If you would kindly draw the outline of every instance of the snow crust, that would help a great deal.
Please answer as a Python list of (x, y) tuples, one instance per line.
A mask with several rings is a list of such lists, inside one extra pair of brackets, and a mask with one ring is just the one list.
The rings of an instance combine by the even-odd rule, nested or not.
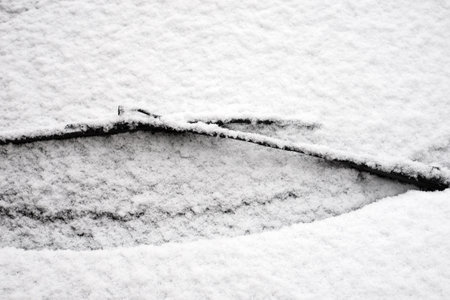
[(124, 298), (166, 298), (170, 299), (281, 298), (285, 299), (312, 298), (429, 298), (444, 299), (449, 294), (450, 264), (449, 248), (450, 222), (449, 190), (442, 192), (410, 192), (369, 205), (358, 211), (310, 224), (299, 224), (278, 231), (235, 238), (209, 240), (180, 244), (169, 243), (162, 246), (146, 246), (97, 251), (27, 251), (11, 248), (0, 249), (0, 292), (11, 297), (84, 298), (93, 299), (113, 297)]
[[(85, 131), (92, 128), (96, 128), (103, 132), (107, 132), (122, 122), (130, 129), (137, 128), (142, 124), (147, 124), (156, 128), (160, 128), (164, 130), (180, 132), (190, 132), (235, 139), (266, 145), (270, 147), (286, 150), (290, 150), (332, 161), (350, 161), (357, 164), (363, 164), (385, 172), (399, 171), (413, 178), (420, 176), (428, 178), (435, 178), (446, 185), (450, 185), (450, 170), (443, 168), (432, 166), (402, 158), (382, 157), (377, 157), (362, 153), (351, 153), (346, 151), (331, 149), (324, 145), (317, 145), (306, 143), (295, 143), (264, 135), (259, 134), (257, 128), (251, 126), (250, 131), (252, 132), (239, 131), (221, 127), (214, 124), (209, 124), (196, 120), (192, 123), (183, 122), (176, 118), (167, 117), (161, 118), (145, 117), (141, 117), (113, 119), (86, 123), (66, 125), (64, 128), (42, 129), (30, 131), (13, 131), (0, 135), (0, 142), (4, 143), (8, 143), (25, 139), (42, 136), (61, 135), (72, 130), (77, 131)], [(286, 121), (279, 119), (267, 119), (281, 124)], [(285, 131), (275, 127), (276, 132)], [(218, 121), (214, 117), (211, 122)]]
[(349, 212), (382, 198), (402, 193), (416, 187), (361, 172), (298, 153), (269, 148), (245, 142), (211, 137), (190, 133), (137, 132), (107, 136), (37, 142), (29, 144), (0, 146), (0, 190), (4, 191), (0, 198), (0, 246), (14, 246), (27, 249), (95, 249), (118, 246), (130, 246), (142, 244), (160, 244), (172, 241), (184, 241), (222, 236), (234, 236), (276, 229), (299, 222), (311, 222)]
[[(449, 139), (450, 91), (450, 39), (450, 7), (447, 1), (408, 1), (382, 2), (374, 0), (352, 1), (307, 0), (301, 1), (205, 1), (134, 1), (111, 2), (106, 0), (56, 1), (15, 1), (1, 1), (2, 15), (11, 15), (0, 26), (0, 130), (29, 129), (92, 120), (115, 114), (117, 105), (147, 108), (155, 113), (166, 115), (173, 113), (202, 114), (272, 114), (317, 121), (323, 124), (322, 129), (298, 137), (299, 141), (309, 138), (315, 143), (353, 152), (402, 157), (448, 166), (448, 151), (440, 160), (428, 155), (426, 149)], [(22, 11), (16, 14), (7, 11)]]
[[(116, 1), (0, 0), (0, 136), (63, 130), (67, 123), (91, 122), (115, 116), (119, 105), (145, 108), (154, 113), (179, 119), (224, 119), (236, 116), (269, 116), (320, 124), (315, 130), (298, 129), (268, 130), (255, 127), (249, 129), (295, 144), (315, 144), (347, 154), (367, 155), (377, 160), (414, 161), (446, 171), (450, 168), (450, 54), (450, 4), (440, 0), (358, 1), (305, 0), (237, 1)], [(0, 296), (7, 298), (128, 298), (286, 298), (426, 298), (447, 299), (450, 294), (449, 195), (447, 191), (434, 193), (414, 192), (382, 200), (357, 211), (309, 224), (298, 224), (288, 228), (244, 237), (97, 251), (28, 251), (12, 248), (0, 248)], [(137, 196), (133, 201), (138, 205), (146, 200)]]

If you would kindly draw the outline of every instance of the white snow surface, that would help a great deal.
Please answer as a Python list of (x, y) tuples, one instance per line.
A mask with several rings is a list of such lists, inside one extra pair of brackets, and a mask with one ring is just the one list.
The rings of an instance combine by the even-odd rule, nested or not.
[[(289, 142), (314, 144), (336, 151), (399, 161), (415, 161), (440, 167), (445, 172), (450, 169), (450, 2), (443, 0), (356, 1), (330, 0), (210, 1), (0, 0), (0, 136), (8, 136), (48, 128), (60, 128), (67, 124), (114, 117), (118, 105), (144, 108), (154, 113), (181, 119), (217, 119), (244, 116), (269, 116), (319, 124), (315, 129), (281, 133), (281, 137)], [(184, 299), (273, 298), (282, 299), (327, 298), (412, 298), (448, 299), (450, 295), (450, 191), (431, 193), (412, 191), (396, 197), (386, 198), (349, 213), (307, 224), (298, 224), (272, 231), (246, 236), (93, 251), (0, 249), (0, 298), (175, 298)]]
[(403, 193), (416, 187), (362, 172), (298, 153), (265, 147), (246, 142), (188, 133), (136, 132), (110, 136), (36, 142), (28, 144), (0, 146), (0, 189), (3, 193), (0, 198), (0, 247), (13, 246), (28, 249), (100, 249), (110, 247), (152, 244), (248, 234), (277, 229), (300, 222), (311, 222), (349, 212), (385, 197)]
[(373, 299), (388, 298), (404, 299), (415, 298), (445, 299), (450, 293), (450, 275), (448, 250), (450, 246), (449, 190), (441, 192), (410, 192), (372, 204), (352, 213), (313, 223), (296, 225), (279, 231), (228, 239), (207, 240), (182, 244), (166, 244), (162, 246), (150, 246), (86, 252), (70, 251), (27, 251), (10, 248), (2, 249), (0, 259), (0, 291), (9, 297), (58, 298), (74, 298), (97, 299), (101, 298), (194, 299), (314, 299), (321, 298), (354, 299), (369, 298)]
[[(423, 176), (427, 178), (437, 178), (445, 184), (450, 185), (450, 170), (444, 167), (440, 167), (397, 157), (377, 156), (332, 149), (328, 146), (309, 143), (297, 143), (288, 141), (302, 133), (298, 125), (312, 124), (312, 126), (320, 126), (315, 123), (306, 123), (302, 121), (271, 117), (263, 120), (270, 120), (285, 125), (280, 127), (276, 124), (256, 126), (254, 122), (262, 119), (258, 117), (250, 118), (251, 124), (231, 125), (220, 127), (215, 124), (205, 124), (202, 117), (200, 123), (196, 118), (194, 123), (188, 123), (189, 119), (181, 120), (175, 116), (158, 118), (137, 116), (133, 118), (128, 118), (119, 117), (84, 123), (71, 124), (61, 127), (33, 130), (14, 130), (0, 134), (0, 142), (9, 143), (18, 140), (43, 136), (60, 135), (72, 131), (83, 131), (89, 128), (97, 128), (106, 133), (119, 122), (125, 122), (131, 128), (135, 128), (140, 124), (148, 124), (155, 127), (182, 132), (191, 132), (208, 135), (241, 140), (253, 143), (263, 143), (279, 149), (290, 149), (308, 155), (324, 158), (330, 161), (349, 161), (359, 164), (365, 164), (383, 172), (399, 171), (411, 177)], [(228, 116), (221, 119), (213, 117), (208, 119), (213, 122), (219, 120), (229, 120)]]
[[(449, 140), (450, 79), (450, 3), (442, 0), (358, 1), (305, 0), (237, 1), (119, 1), (97, 0), (61, 1), (1, 0), (0, 7), (3, 17), (0, 26), (0, 130), (33, 128), (95, 119), (115, 113), (118, 104), (148, 108), (153, 112), (166, 115), (172, 113), (208, 114), (231, 113), (287, 115), (321, 122), (324, 126), (310, 137), (314, 142), (341, 149), (379, 155), (384, 154), (434, 162), (436, 156), (427, 156), (427, 148), (436, 149)], [(438, 164), (448, 166), (448, 155)]]

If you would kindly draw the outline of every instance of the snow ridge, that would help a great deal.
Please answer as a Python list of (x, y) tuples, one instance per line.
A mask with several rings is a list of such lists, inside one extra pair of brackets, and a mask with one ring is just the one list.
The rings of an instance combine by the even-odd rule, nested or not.
[(24, 132), (11, 132), (0, 135), (0, 145), (9, 143), (16, 144), (25, 143), (42, 140), (57, 139), (63, 139), (86, 136), (92, 136), (144, 130), (175, 132), (186, 132), (232, 139), (253, 143), (264, 146), (283, 150), (296, 152), (343, 164), (349, 167), (408, 183), (411, 183), (425, 190), (444, 190), (450, 186), (450, 172), (443, 170), (438, 167), (426, 165), (422, 163), (403, 159), (393, 159), (386, 157), (379, 158), (367, 155), (355, 154), (331, 149), (325, 146), (302, 143), (294, 143), (255, 133), (244, 132), (223, 128), (215, 124), (207, 124), (202, 122), (190, 123), (175, 118), (165, 117), (150, 118), (146, 117), (135, 117), (131, 118), (125, 117), (80, 124), (70, 124), (62, 128), (46, 129)]

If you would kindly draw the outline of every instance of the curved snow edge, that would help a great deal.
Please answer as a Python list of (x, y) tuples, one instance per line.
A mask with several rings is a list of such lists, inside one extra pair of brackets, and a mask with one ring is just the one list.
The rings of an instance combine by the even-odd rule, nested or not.
[(264, 146), (283, 150), (296, 152), (345, 165), (345, 166), (414, 185), (424, 190), (443, 190), (450, 187), (450, 172), (437, 167), (407, 160), (393, 159), (386, 157), (375, 157), (367, 155), (355, 154), (331, 149), (325, 146), (302, 143), (294, 143), (258, 134), (225, 129), (213, 124), (206, 124), (202, 122), (190, 123), (165, 117), (158, 118), (138, 117), (117, 117), (119, 118), (101, 120), (94, 122), (67, 125), (63, 128), (53, 128), (28, 131), (16, 131), (0, 134), (0, 145), (13, 144), (20, 144), (46, 140), (75, 138), (80, 137), (97, 136), (139, 131), (160, 131), (181, 133), (186, 132), (232, 139), (249, 142)]

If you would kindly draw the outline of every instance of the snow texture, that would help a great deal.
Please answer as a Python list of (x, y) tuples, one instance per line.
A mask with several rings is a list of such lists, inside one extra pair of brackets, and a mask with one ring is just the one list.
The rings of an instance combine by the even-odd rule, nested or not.
[(411, 192), (372, 204), (352, 213), (308, 224), (300, 224), (277, 231), (234, 238), (207, 240), (181, 244), (171, 243), (160, 246), (145, 246), (97, 251), (27, 251), (11, 248), (2, 248), (0, 258), (0, 290), (4, 296), (22, 298), (81, 298), (89, 299), (108, 298), (193, 299), (227, 299), (231, 298), (258, 299), (299, 299), (334, 298), (338, 299), (423, 298), (445, 299), (450, 293), (450, 275), (448, 250), (450, 246), (449, 190), (442, 192)]
[[(43, 139), (47, 140), (59, 136), (65, 136), (72, 134), (76, 136), (84, 136), (94, 129), (99, 134), (104, 134), (115, 131), (119, 127), (125, 127), (126, 131), (138, 130), (143, 127), (148, 127), (171, 132), (189, 132), (244, 141), (279, 149), (296, 152), (336, 162), (345, 162), (368, 167), (375, 171), (378, 170), (386, 174), (394, 172), (413, 179), (423, 178), (437, 182), (438, 187), (430, 190), (445, 189), (450, 185), (450, 170), (415, 162), (405, 159), (392, 158), (386, 157), (378, 158), (365, 154), (356, 154), (330, 149), (326, 146), (291, 142), (256, 133), (231, 130), (227, 128), (220, 127), (215, 124), (208, 124), (197, 120), (185, 123), (175, 118), (148, 117), (140, 118), (108, 120), (86, 123), (66, 125), (63, 129), (59, 128), (51, 130), (38, 130), (26, 132), (14, 131), (0, 135), (0, 144), (21, 143)], [(262, 121), (261, 122), (272, 122), (276, 125), (286, 121), (274, 119)], [(277, 132), (284, 132), (281, 130), (269, 124), (268, 128), (272, 128)], [(250, 125), (250, 131), (260, 130)], [(213, 119), (211, 122), (224, 122)]]
[[(228, 128), (260, 133), (293, 145), (312, 145), (334, 153), (369, 158), (379, 162), (417, 162), (446, 174), (450, 167), (450, 3), (443, 0), (356, 1), (342, 0), (198, 1), (0, 0), (0, 134), (2, 138), (61, 129), (68, 123), (95, 122), (116, 116), (118, 105), (144, 108), (153, 113), (166, 116), (175, 127), (182, 120), (229, 120), (234, 118), (263, 116), (318, 125), (313, 128), (289, 126), (280, 128), (227, 124)], [(58, 250), (26, 250), (8, 247), (0, 249), (0, 298), (176, 298), (183, 299), (268, 298), (287, 299), (310, 298), (388, 298), (449, 299), (450, 265), (450, 195), (448, 190), (432, 193), (411, 191), (397, 197), (386, 198), (349, 213), (306, 224), (297, 224), (262, 233), (185, 242), (88, 251)], [(84, 145), (66, 155), (79, 159), (85, 145), (76, 141), (45, 142), (40, 150), (31, 146), (2, 145), (1, 176), (3, 207), (20, 204), (4, 202), (14, 196), (3, 189), (9, 175), (18, 179), (9, 186), (25, 188), (14, 192), (25, 197), (33, 186), (19, 175), (30, 171), (41, 183), (51, 179), (64, 180), (54, 175), (41, 179), (35, 165), (54, 171), (54, 164), (42, 165), (53, 154), (66, 154), (60, 145)], [(21, 225), (30, 226), (34, 221), (21, 223), (9, 216), (0, 216), (0, 221), (9, 231), (0, 235), (3, 245), (37, 248), (10, 236), (20, 235)], [(277, 161), (273, 154), (279, 150), (258, 148), (279, 173), (290, 158), (311, 171), (317, 160), (283, 153)], [(358, 195), (357, 182), (348, 180), (355, 171), (343, 170), (332, 174), (319, 164), (324, 175), (343, 176), (339, 181), (352, 186), (352, 195)], [(43, 159), (10, 172), (11, 167), (22, 164), (19, 157), (6, 156), (4, 148), (30, 161), (35, 156)], [(237, 141), (204, 139), (200, 137), (209, 151), (222, 151), (211, 146), (222, 143), (236, 145)], [(215, 125), (189, 124), (193, 130), (208, 131)], [(162, 145), (181, 142), (157, 135)], [(140, 143), (147, 132), (127, 136)], [(147, 197), (132, 198), (136, 206), (147, 203)], [(113, 196), (107, 209), (116, 210), (118, 203)], [(322, 191), (326, 196), (333, 187), (342, 188), (337, 182)], [(259, 217), (252, 225), (262, 226), (267, 220)], [(117, 137), (110, 137), (110, 145), (121, 145)], [(59, 187), (34, 186), (40, 192)], [(22, 234), (36, 234), (37, 230), (29, 227)], [(41, 246), (53, 238), (40, 236)], [(331, 204), (328, 198), (317, 197), (320, 203)], [(35, 202), (56, 203), (48, 197)], [(62, 164), (60, 171), (77, 167)], [(336, 208), (337, 214), (345, 212), (345, 206)], [(317, 173), (318, 184), (327, 180)], [(109, 169), (110, 165), (106, 163), (96, 169)], [(128, 153), (113, 151), (110, 156)], [(285, 165), (296, 174), (295, 166)], [(76, 231), (83, 236), (85, 227)], [(128, 143), (123, 149), (134, 149)], [(67, 174), (79, 178), (80, 173)], [(309, 184), (313, 180), (303, 174)], [(358, 199), (350, 207), (358, 207)], [(273, 196), (275, 189), (264, 196)], [(265, 207), (259, 203), (254, 210)], [(297, 218), (290, 223), (305, 221)]]
[[(447, 1), (429, 0), (382, 2), (374, 0), (352, 1), (307, 0), (301, 1), (226, 1), (138, 1), (112, 2), (104, 0), (56, 1), (1, 0), (2, 15), (10, 15), (0, 26), (0, 129), (5, 130), (44, 127), (97, 119), (112, 114), (119, 104), (148, 108), (158, 114), (182, 113), (273, 114), (316, 120), (325, 125), (313, 134), (313, 142), (352, 152), (413, 158), (414, 154), (449, 139), (450, 91), (450, 38), (450, 6)], [(416, 155), (417, 160), (428, 161), (433, 159)], [(449, 157), (444, 156), (445, 163), (437, 161), (442, 166), (448, 165)]]
[(0, 180), (0, 231), (2, 235), (0, 246), (14, 246), (29, 249), (37, 248), (64, 249), (87, 249), (144, 244), (159, 244), (171, 241), (184, 241), (202, 237), (233, 236), (275, 229), (298, 222), (310, 222), (352, 211), (381, 198), (402, 193), (413, 187), (296, 153), (263, 147), (244, 142), (197, 135), (191, 133), (138, 132), (108, 136), (37, 142), (20, 145), (8, 145), (1, 147)]

